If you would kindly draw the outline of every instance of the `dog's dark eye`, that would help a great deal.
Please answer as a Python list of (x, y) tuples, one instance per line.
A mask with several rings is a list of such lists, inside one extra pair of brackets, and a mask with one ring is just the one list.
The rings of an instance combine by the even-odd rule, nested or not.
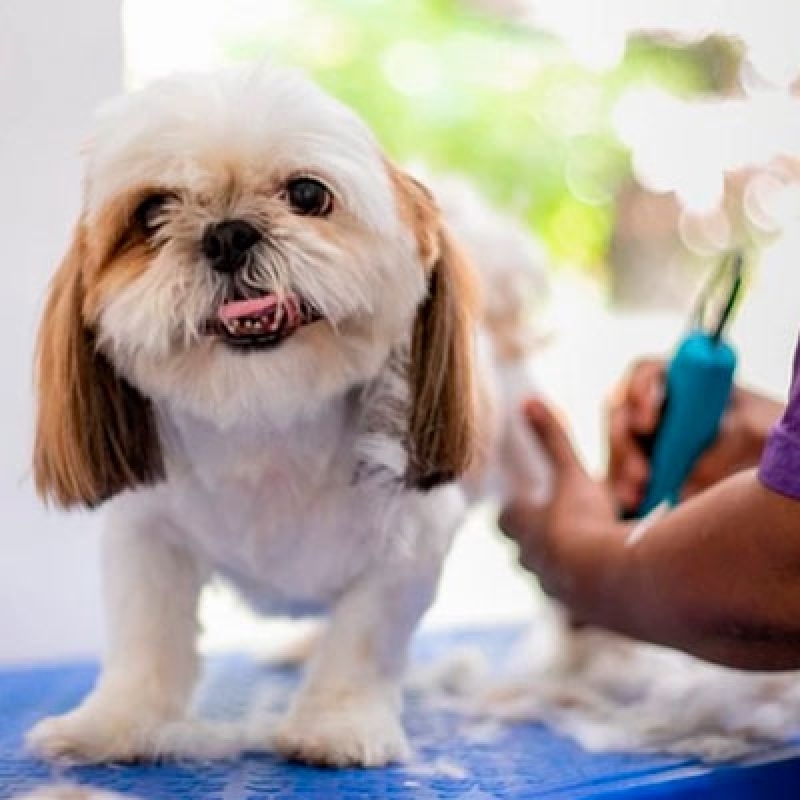
[(137, 207), (134, 213), (134, 218), (138, 226), (147, 234), (151, 234), (158, 230), (166, 221), (165, 212), (164, 214), (166, 204), (172, 199), (171, 195), (164, 193), (154, 193), (143, 199)]
[(333, 210), (333, 196), (329, 189), (318, 180), (307, 177), (302, 177), (291, 180), (287, 185), (288, 201), (293, 211), (298, 214), (309, 216), (327, 216)]

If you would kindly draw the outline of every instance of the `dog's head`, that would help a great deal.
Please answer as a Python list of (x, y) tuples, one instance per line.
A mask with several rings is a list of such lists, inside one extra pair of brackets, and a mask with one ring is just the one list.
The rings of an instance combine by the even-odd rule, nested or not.
[(473, 435), (469, 272), (426, 189), (390, 163), (361, 119), (299, 75), (271, 67), (171, 78), (113, 102), (101, 113), (87, 156), (84, 205), (69, 251), (54, 278), (40, 329), (37, 364), (38, 412), (33, 472), (39, 493), (61, 505), (95, 505), (118, 492), (162, 479), (164, 471), (155, 410), (187, 412), (222, 429), (244, 420), (291, 421), (372, 378), (395, 346), (409, 345), (412, 398), (409, 425), (410, 479), (421, 487), (461, 473), (471, 458)]

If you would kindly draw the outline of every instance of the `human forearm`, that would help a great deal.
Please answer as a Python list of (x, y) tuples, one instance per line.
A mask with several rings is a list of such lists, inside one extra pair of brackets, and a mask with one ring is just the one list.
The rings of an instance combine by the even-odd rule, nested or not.
[(537, 574), (544, 589), (562, 601), (579, 620), (659, 644), (676, 647), (709, 660), (750, 670), (800, 668), (800, 504), (763, 487), (753, 471), (740, 473), (655, 520), (626, 524), (617, 520), (612, 496), (605, 484), (592, 480), (583, 468), (562, 427), (546, 406), (531, 402), (526, 412), (554, 466), (553, 498), (543, 507), (532, 506), (527, 499), (509, 504), (500, 518), (501, 527), (519, 544), (521, 565)]
[(615, 525), (604, 532), (585, 530), (564, 553), (575, 560), (574, 589), (564, 597), (581, 618), (635, 637), (679, 648), (706, 659), (745, 669), (784, 669), (800, 667), (800, 514), (798, 504), (764, 489), (751, 471), (730, 479), (653, 523), (640, 535), (634, 535), (634, 527)]

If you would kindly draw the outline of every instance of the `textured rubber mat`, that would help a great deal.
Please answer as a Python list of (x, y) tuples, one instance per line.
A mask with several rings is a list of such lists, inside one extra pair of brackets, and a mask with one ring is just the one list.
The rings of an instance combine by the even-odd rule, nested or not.
[[(376, 770), (323, 770), (285, 764), (271, 756), (251, 756), (224, 763), (195, 763), (55, 769), (27, 757), (22, 748), (23, 733), (40, 717), (73, 708), (91, 686), (97, 671), (93, 665), (67, 665), (55, 667), (0, 671), (0, 799), (46, 784), (66, 782), (129, 793), (145, 800), (253, 800), (272, 797), (276, 800), (442, 800), (490, 800), (494, 798), (685, 797), (690, 798), (795, 797), (800, 780), (800, 761), (789, 748), (747, 765), (710, 768), (684, 760), (620, 754), (592, 755), (537, 725), (521, 724), (478, 736), (474, 727), (465, 729), (462, 718), (431, 706), (428, 695), (409, 693), (405, 721), (418, 757), (413, 765)], [(298, 679), (294, 671), (262, 667), (242, 657), (211, 659), (201, 693), (203, 714), (218, 718), (237, 718), (260, 695), (267, 694), (278, 706)], [(475, 644), (498, 658), (508, 647), (515, 633), (507, 630), (422, 637), (414, 653), (417, 662), (434, 657), (456, 644)]]

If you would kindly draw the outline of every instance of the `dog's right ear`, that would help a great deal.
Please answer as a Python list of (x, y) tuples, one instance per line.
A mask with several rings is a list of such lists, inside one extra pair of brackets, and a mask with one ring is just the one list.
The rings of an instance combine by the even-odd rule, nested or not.
[(86, 281), (88, 276), (87, 259), (86, 227), (81, 221), (76, 228), (71, 245), (51, 284), (38, 335), (35, 370), (37, 411), (33, 464), (35, 486), (41, 498), (64, 508), (81, 505), (92, 508), (123, 490), (157, 482), (164, 478), (164, 464), (151, 403), (117, 373), (106, 357), (97, 350), (94, 332), (85, 320)]
[(408, 485), (426, 491), (459, 478), (475, 463), (479, 440), (477, 387), (473, 358), (475, 321), (478, 307), (477, 288), (473, 268), (448, 229), (431, 193), (410, 175), (394, 167), (391, 173), (402, 212), (417, 241), (417, 248), (428, 286), (428, 291), (417, 312), (412, 331), (410, 367), (411, 407), (409, 423), (410, 461), (407, 479)]

